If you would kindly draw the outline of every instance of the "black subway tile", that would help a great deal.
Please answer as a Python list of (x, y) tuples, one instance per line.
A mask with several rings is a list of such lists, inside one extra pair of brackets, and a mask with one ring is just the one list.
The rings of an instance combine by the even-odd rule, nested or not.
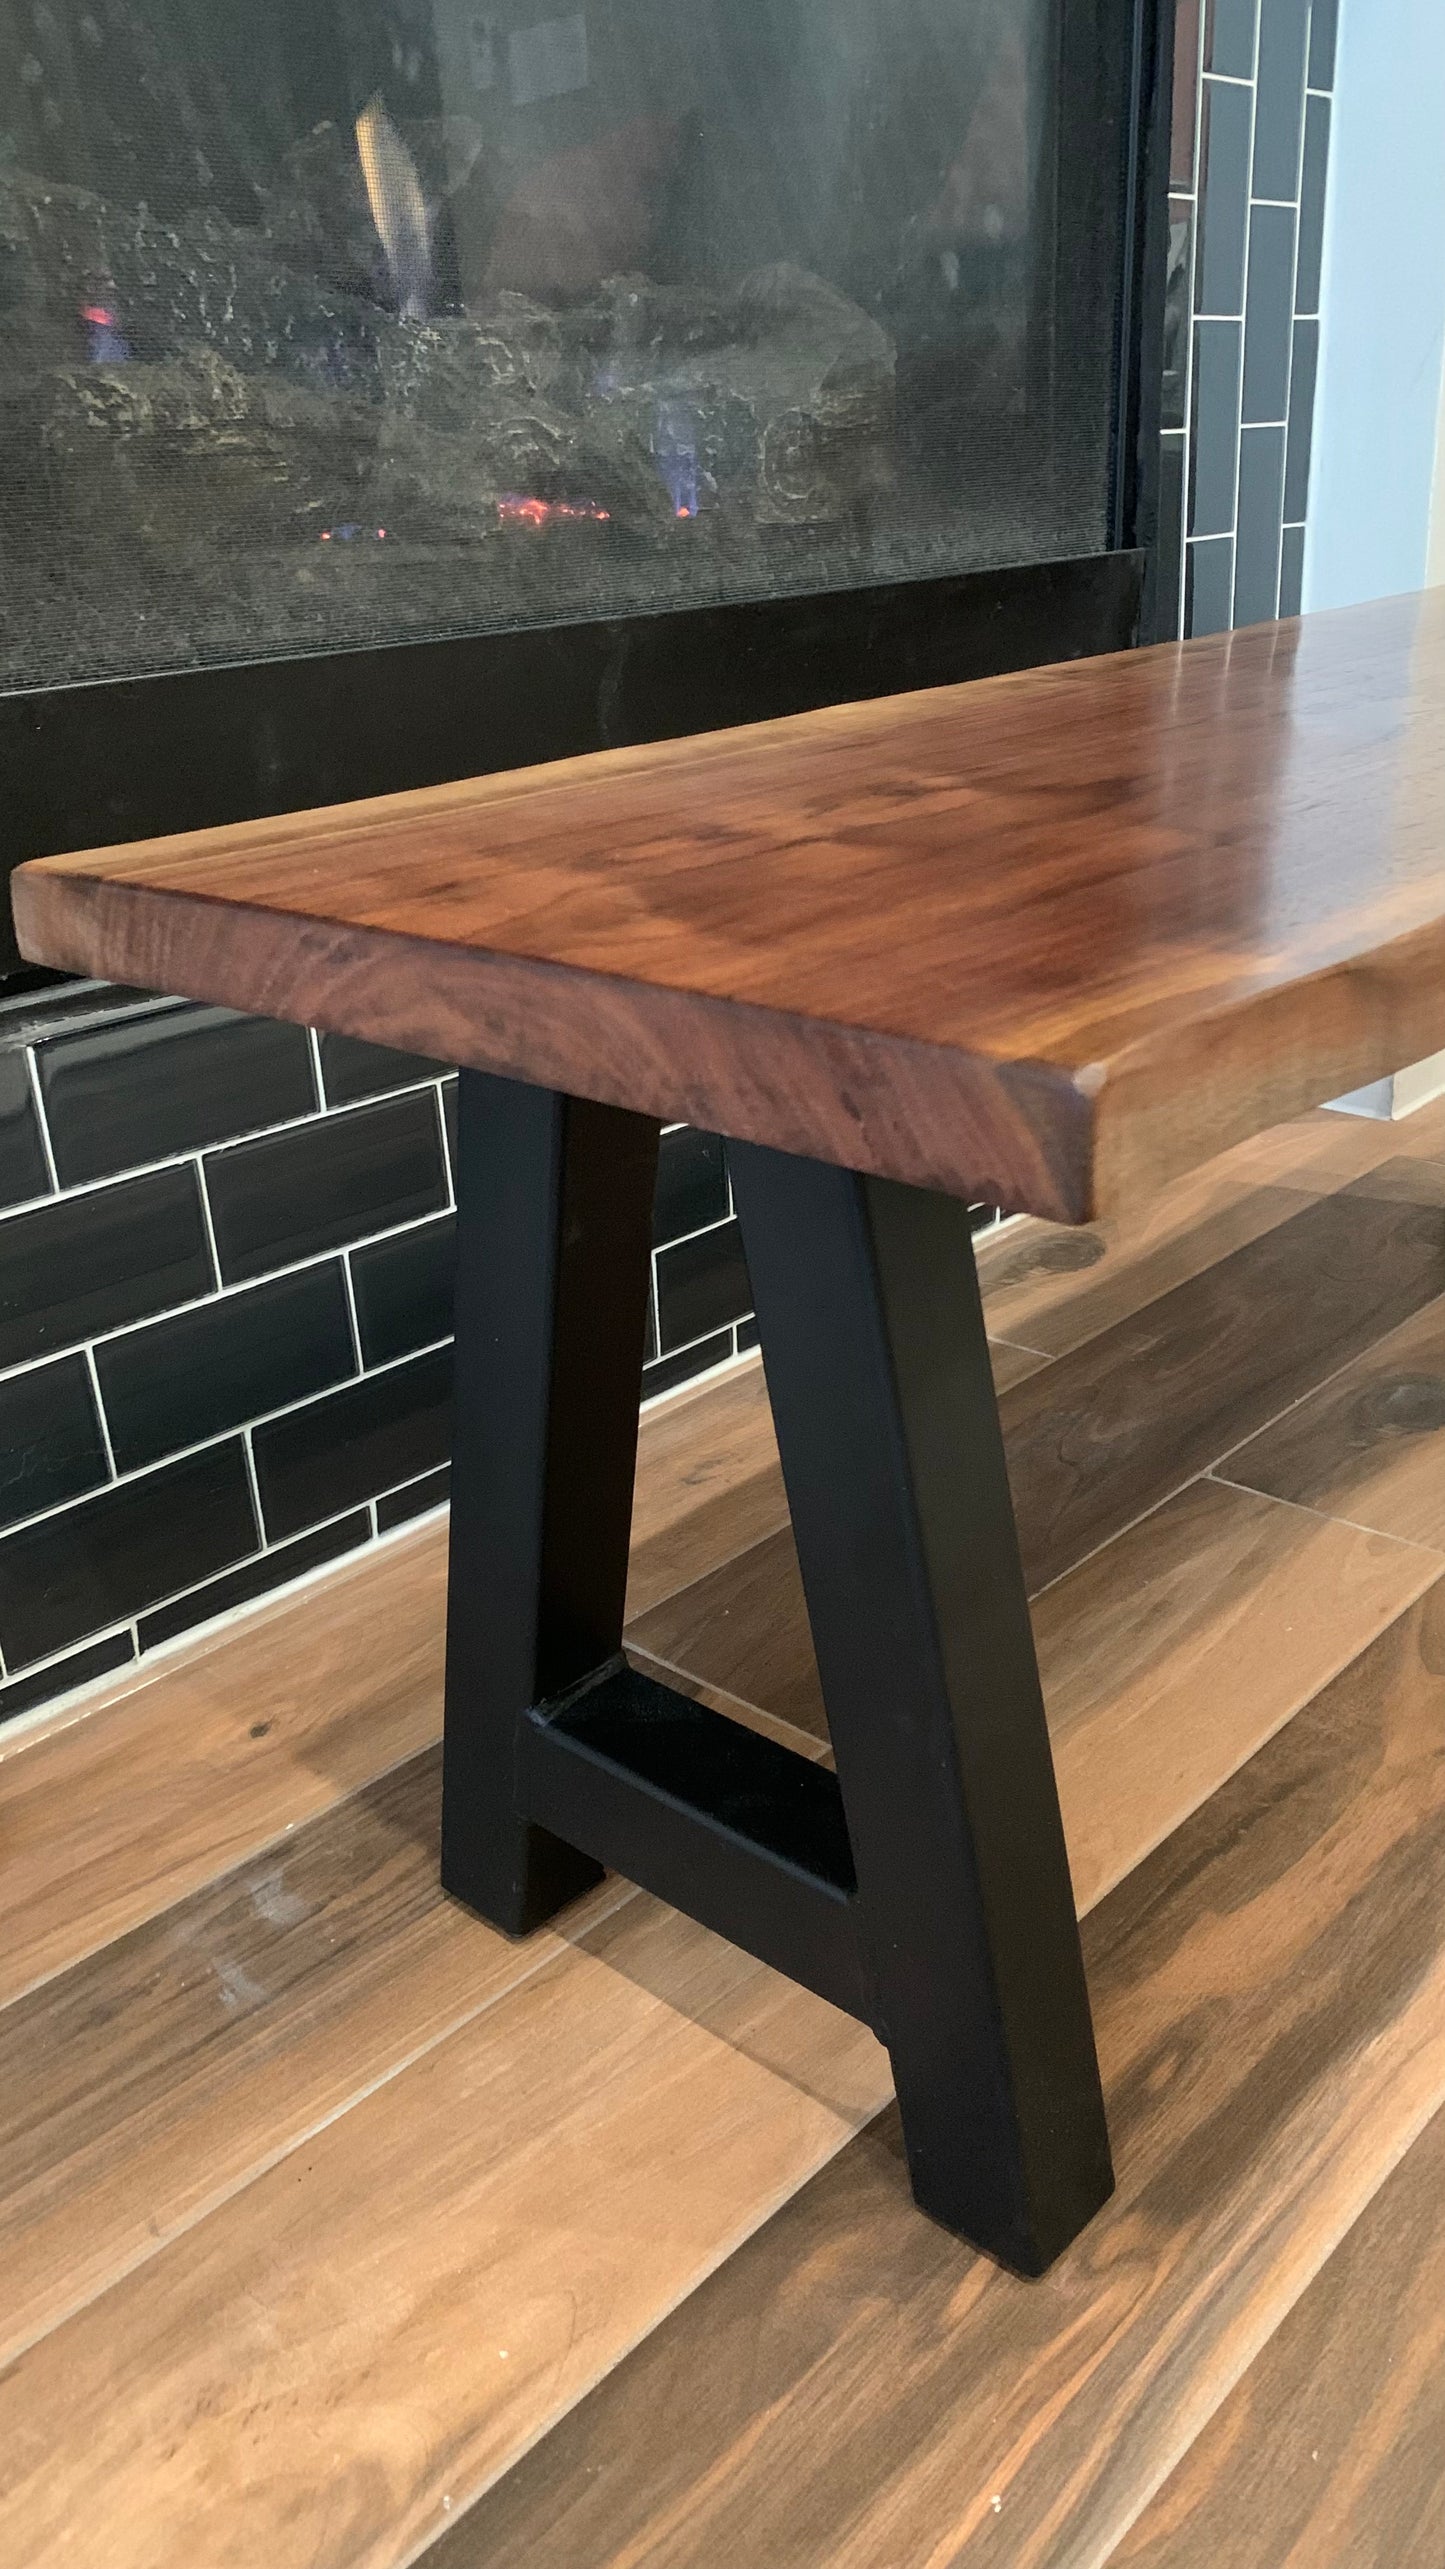
[(235, 1570), (194, 1589), (139, 1620), (137, 1630), (142, 1651), (148, 1650), (184, 1632), (256, 1599), (370, 1540), (371, 1530), (369, 1514), (363, 1510), (318, 1529), (292, 1543), (276, 1546)]
[(1303, 525), (1286, 525), (1282, 532), (1279, 613), (1281, 617), (1290, 617), (1301, 613), (1305, 529)]
[(85, 1358), (77, 1354), (0, 1380), (0, 1526), (9, 1525), (75, 1497), (107, 1481), (108, 1465)]
[(9, 1666), (19, 1670), (218, 1572), (256, 1550), (257, 1539), (242, 1442), (238, 1438), (107, 1489), (0, 1539), (0, 1640)]
[(458, 1078), (454, 1075), (443, 1083), (441, 1094), (448, 1155), (454, 1194), (456, 1189), (456, 1175), (458, 1164)]
[(252, 1449), (268, 1536), (281, 1539), (429, 1471), (449, 1459), (451, 1420), (451, 1349), (445, 1347), (361, 1380), (255, 1430)]
[(1278, 604), (1285, 432), (1282, 427), (1246, 428), (1242, 434), (1233, 616), (1235, 626), (1264, 622), (1277, 616)]
[(736, 1321), (752, 1310), (752, 1297), (737, 1220), (733, 1219), (656, 1253), (661, 1352), (664, 1357), (689, 1343)]
[(1289, 401), (1284, 502), (1285, 521), (1304, 521), (1307, 509), (1319, 339), (1319, 321), (1307, 319), (1294, 323), (1292, 368)]
[(1205, 66), (1207, 70), (1247, 81), (1253, 77), (1260, 0), (1208, 0), (1205, 34)]
[(397, 1051), (347, 1035), (323, 1032), (318, 1039), (326, 1102), (333, 1106), (350, 1103), (441, 1076), (447, 1065), (413, 1053)]
[(1240, 316), (1244, 310), (1246, 245), (1249, 226), (1251, 97), (1249, 90), (1233, 84), (1205, 81), (1202, 117), (1203, 176), (1195, 307), (1201, 315)]
[(1238, 321), (1202, 321), (1196, 322), (1189, 532), (1194, 535), (1213, 535), (1233, 531), (1240, 405), (1241, 325)]
[(0, 1206), (10, 1206), (47, 1193), (51, 1186), (23, 1047), (0, 1053)]
[(355, 1373), (355, 1362), (343, 1273), (338, 1260), (238, 1293), (224, 1296), (98, 1346), (95, 1360), (117, 1465), (124, 1472), (243, 1425), (263, 1413), (306, 1398)]
[(130, 1631), (110, 1634), (30, 1674), (0, 1686), (0, 1723), (49, 1702), (134, 1661), (134, 1646)]
[(443, 1467), (376, 1500), (377, 1532), (385, 1533), (419, 1515), (446, 1503), (450, 1494), (450, 1467)]
[(195, 1169), (187, 1164), (72, 1197), (55, 1199), (0, 1222), (0, 1366), (7, 1367), (207, 1294), (213, 1283)]
[(1338, 16), (1338, 0), (1312, 0), (1307, 78), (1310, 89), (1329, 89), (1334, 85)]
[(1242, 418), (1245, 423), (1282, 423), (1286, 416), (1292, 335), (1296, 218), (1293, 208), (1255, 205), (1252, 212), (1249, 246), (1243, 377)]
[(1190, 541), (1186, 548), (1186, 633), (1193, 638), (1230, 629), (1232, 614), (1234, 544), (1228, 536), (1198, 542)]
[(1300, 314), (1318, 313), (1320, 306), (1328, 161), (1332, 108), (1328, 98), (1307, 99), (1294, 306)]
[(449, 1215), (352, 1253), (351, 1266), (363, 1360), (368, 1366), (382, 1364), (451, 1335), (455, 1268), (455, 1218)]
[(434, 1091), (423, 1090), (385, 1103), (319, 1118), (286, 1132), (266, 1136), (208, 1158), (205, 1165), (222, 1276), (228, 1282), (248, 1279), (340, 1246), (364, 1234), (392, 1228), (445, 1207), (446, 1188)]
[(1252, 191), (1256, 198), (1294, 201), (1297, 189), (1310, 8), (1310, 0), (1264, 0), (1260, 18)]
[(736, 1332), (736, 1340), (737, 1350), (740, 1354), (755, 1348), (760, 1344), (760, 1333), (755, 1315), (739, 1323)]
[(43, 1044), (37, 1056), (57, 1173), (62, 1186), (83, 1183), (315, 1111), (309, 1043), (305, 1030), (216, 1008), (202, 1007), (133, 1018)]
[(727, 1329), (716, 1333), (646, 1367), (642, 1377), (642, 1399), (647, 1400), (660, 1396), (729, 1359), (734, 1353), (734, 1331)]
[(718, 1135), (683, 1126), (661, 1137), (653, 1218), (653, 1237), (656, 1244), (668, 1243), (726, 1218), (730, 1209), (724, 1145)]

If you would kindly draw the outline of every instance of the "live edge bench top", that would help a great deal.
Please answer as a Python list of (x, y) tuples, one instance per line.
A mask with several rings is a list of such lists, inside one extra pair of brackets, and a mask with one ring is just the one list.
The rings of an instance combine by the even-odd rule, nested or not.
[(1445, 1046), (1445, 593), (1437, 593), (345, 806), (29, 864), (13, 878), (21, 947), (32, 960), (336, 1030), (1069, 1222), (1122, 1208), (1232, 1141)]

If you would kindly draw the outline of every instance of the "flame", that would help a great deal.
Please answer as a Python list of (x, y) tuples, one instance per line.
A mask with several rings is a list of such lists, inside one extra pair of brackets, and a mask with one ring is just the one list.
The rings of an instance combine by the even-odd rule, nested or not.
[(354, 131), (371, 215), (383, 248), (400, 310), (405, 317), (424, 318), (427, 312), (431, 270), (430, 228), (416, 163), (377, 93), (359, 114)]
[(518, 524), (538, 528), (564, 520), (577, 520), (604, 523), (610, 521), (610, 512), (589, 500), (551, 502), (534, 496), (507, 493), (497, 501), (499, 519), (504, 524)]

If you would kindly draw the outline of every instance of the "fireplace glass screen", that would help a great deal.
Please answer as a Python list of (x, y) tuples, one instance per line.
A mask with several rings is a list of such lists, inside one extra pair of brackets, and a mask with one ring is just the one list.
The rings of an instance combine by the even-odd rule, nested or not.
[(1072, 0), (414, 0), (0, 0), (0, 683), (10, 687), (837, 588), (1101, 550), (1106, 541), (1124, 148), (1101, 6)]

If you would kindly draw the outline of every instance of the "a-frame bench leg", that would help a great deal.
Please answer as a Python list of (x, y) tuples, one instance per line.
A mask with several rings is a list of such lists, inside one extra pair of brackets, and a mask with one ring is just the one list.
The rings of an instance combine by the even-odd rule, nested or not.
[(937, 1194), (736, 1143), (729, 1159), (857, 1881), (861, 1941), (892, 2059), (914, 2192), (927, 2212), (1024, 2273), (1041, 2272), (1110, 2195), (1113, 2178), (1080, 1946), (965, 1207)]
[(601, 1865), (521, 1815), (516, 1780), (519, 1720), (526, 1707), (563, 1695), (618, 1653), (623, 1621), (647, 1304), (658, 1126), (647, 1118), (468, 1070), (459, 1080), (457, 1308), (441, 1874), (446, 1888), (510, 1934), (527, 1933), (601, 1877)]

